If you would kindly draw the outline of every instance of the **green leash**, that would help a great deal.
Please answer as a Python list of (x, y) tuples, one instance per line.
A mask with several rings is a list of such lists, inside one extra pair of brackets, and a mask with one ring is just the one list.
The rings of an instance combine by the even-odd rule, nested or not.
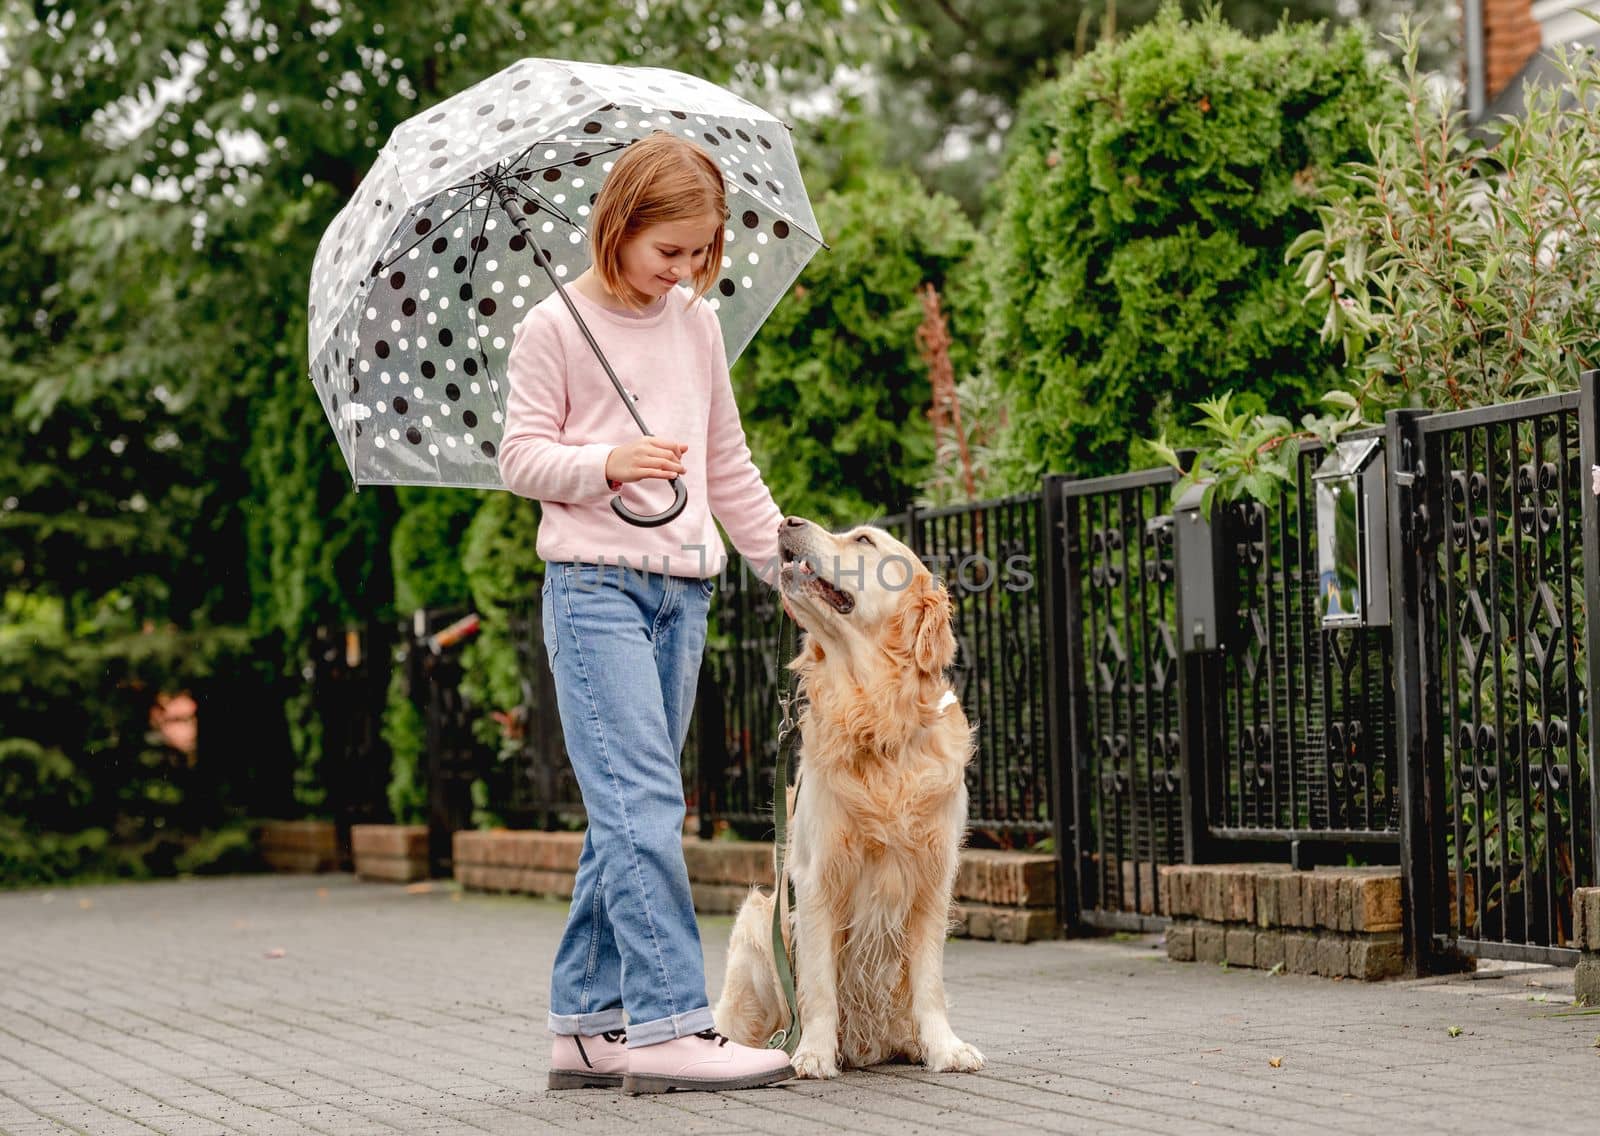
[[(801, 1028), (792, 962), (783, 933), (783, 914), (785, 909), (794, 910), (795, 894), (792, 880), (785, 874), (784, 865), (787, 830), (788, 757), (798, 733), (798, 720), (794, 711), (798, 696), (794, 687), (780, 697), (783, 716), (779, 727), (774, 786), (774, 895), (772, 929), (772, 943), (777, 974), (789, 1009), (789, 1026), (776, 1031), (768, 1041), (767, 1048), (780, 1049), (792, 1057), (801, 1039)], [(783, 634), (780, 638), (780, 654), (782, 649)]]

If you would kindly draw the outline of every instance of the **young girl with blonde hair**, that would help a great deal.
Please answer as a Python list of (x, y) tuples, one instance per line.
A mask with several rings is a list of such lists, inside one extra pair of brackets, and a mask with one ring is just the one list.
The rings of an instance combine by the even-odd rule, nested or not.
[[(548, 1027), (554, 1033), (549, 1088), (620, 1085), (628, 1093), (753, 1087), (793, 1075), (783, 1051), (741, 1047), (714, 1031), (682, 842), (685, 813), (680, 767), (705, 641), (708, 606), (726, 554), (712, 519), (720, 521), (741, 554), (764, 574), (777, 562), (780, 513), (751, 458), (732, 393), (720, 325), (703, 297), (721, 272), (726, 208), (723, 175), (708, 155), (691, 142), (659, 131), (623, 151), (595, 201), (590, 222), (592, 264), (567, 290), (654, 435), (643, 438), (566, 304), (554, 294), (534, 307), (517, 329), (507, 366), (510, 386), (499, 464), (505, 486), (542, 504), (536, 551), (546, 563), (543, 602), (544, 632), (566, 744), (589, 816), (569, 916), (553, 969)], [(656, 514), (667, 501), (661, 480), (682, 478), (689, 502), (679, 516), (657, 527), (633, 527), (614, 515), (609, 501), (618, 491), (637, 514)]]

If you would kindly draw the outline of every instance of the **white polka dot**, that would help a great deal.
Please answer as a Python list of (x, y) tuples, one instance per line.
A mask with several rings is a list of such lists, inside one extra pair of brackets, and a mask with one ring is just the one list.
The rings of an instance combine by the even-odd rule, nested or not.
[(383, 437), (378, 435), (374, 435), (373, 440), (375, 446), (380, 449), (385, 447), (385, 441)]
[(430, 443), (428, 449), (430, 456), (438, 456), (439, 452), (437, 445)]

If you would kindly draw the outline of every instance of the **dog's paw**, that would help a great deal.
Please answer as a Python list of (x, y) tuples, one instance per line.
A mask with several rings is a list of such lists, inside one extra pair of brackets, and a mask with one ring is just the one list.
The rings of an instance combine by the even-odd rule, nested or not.
[(826, 1053), (801, 1046), (794, 1055), (791, 1063), (798, 1077), (813, 1079), (832, 1079), (840, 1075), (836, 1054)]
[(935, 1052), (931, 1050), (927, 1055), (925, 1066), (930, 1072), (973, 1072), (984, 1068), (985, 1060), (980, 1051), (970, 1044), (956, 1040), (954, 1045), (947, 1049)]

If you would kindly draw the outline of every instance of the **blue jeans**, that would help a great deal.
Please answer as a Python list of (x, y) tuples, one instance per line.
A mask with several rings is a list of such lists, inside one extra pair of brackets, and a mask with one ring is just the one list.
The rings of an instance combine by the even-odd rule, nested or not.
[(682, 845), (685, 804), (680, 767), (704, 650), (712, 581), (643, 573), (621, 567), (568, 563), (547, 565), (543, 594), (543, 625), (567, 750), (587, 809), (588, 825), (576, 875), (573, 899), (552, 974), (549, 1028), (557, 1034), (599, 1034), (626, 1026), (629, 1046), (653, 1044), (712, 1028), (702, 951)]

